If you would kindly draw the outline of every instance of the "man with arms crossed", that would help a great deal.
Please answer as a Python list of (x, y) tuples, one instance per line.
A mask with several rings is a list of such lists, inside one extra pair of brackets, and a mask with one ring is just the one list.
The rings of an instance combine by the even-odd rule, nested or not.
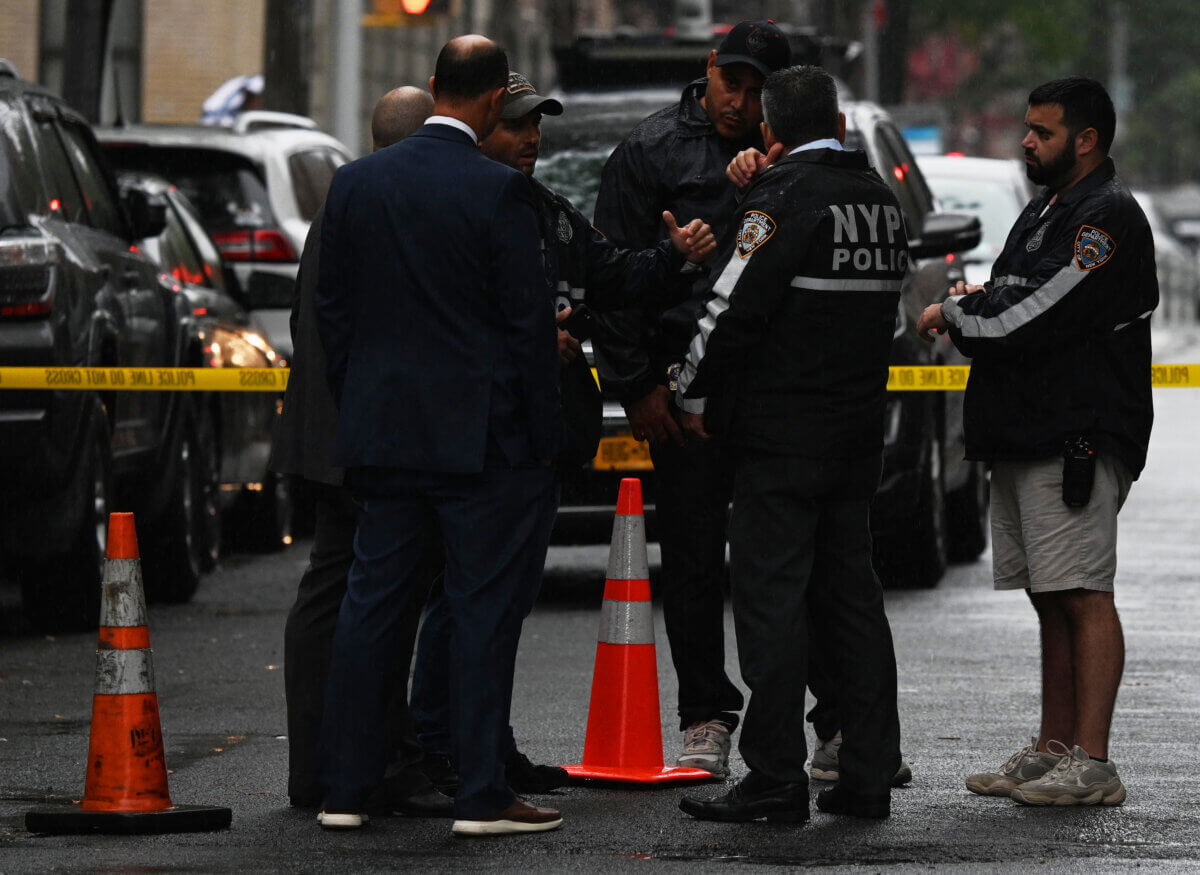
[(917, 327), (923, 333), (949, 330), (956, 347), (973, 358), (964, 407), (967, 458), (991, 463), (991, 510), (995, 588), (1026, 590), (1039, 617), (1042, 653), (1042, 715), (1039, 735), (996, 770), (969, 776), (967, 789), (1032, 805), (1121, 804), (1127, 793), (1108, 754), (1109, 729), (1124, 662), (1124, 640), (1113, 597), (1118, 513), (1144, 465), (1152, 423), (1150, 317), (1158, 302), (1153, 243), (1147, 220), (1107, 155), (1116, 130), (1113, 106), (1101, 84), (1087, 78), (1073, 77), (1046, 83), (1030, 93), (1023, 146), (1028, 177), (1047, 189), (1028, 205), (1013, 228), (985, 286), (957, 286), (945, 302), (927, 307)]

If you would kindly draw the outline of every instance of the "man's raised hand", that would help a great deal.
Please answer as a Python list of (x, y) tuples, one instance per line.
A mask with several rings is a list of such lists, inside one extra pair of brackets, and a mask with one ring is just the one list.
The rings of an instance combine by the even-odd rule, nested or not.
[(716, 250), (716, 240), (711, 227), (700, 219), (694, 219), (681, 229), (678, 225), (674, 216), (670, 211), (664, 211), (662, 218), (668, 229), (671, 242), (675, 249), (686, 257), (689, 262), (700, 263), (707, 259)]
[(764, 169), (775, 163), (783, 153), (783, 145), (776, 142), (766, 154), (754, 148), (747, 149), (739, 152), (727, 167), (726, 176), (739, 188), (744, 188)]

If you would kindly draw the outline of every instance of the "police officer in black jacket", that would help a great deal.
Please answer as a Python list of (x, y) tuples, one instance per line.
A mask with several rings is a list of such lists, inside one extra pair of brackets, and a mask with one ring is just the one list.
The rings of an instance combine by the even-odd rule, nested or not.
[(763, 83), (764, 145), (781, 160), (759, 174), (742, 203), (735, 242), (712, 289), (678, 383), (685, 430), (699, 438), (722, 434), (735, 459), (730, 545), (735, 624), (743, 679), (751, 691), (739, 747), (751, 773), (717, 800), (683, 799), (681, 809), (698, 818), (735, 821), (769, 819), (802, 823), (808, 819), (804, 702), (809, 609), (827, 618), (831, 662), (840, 670), (840, 713), (843, 736), (838, 783), (818, 796), (818, 807), (827, 812), (868, 817), (888, 817), (890, 784), (900, 764), (895, 657), (880, 584), (872, 567), (868, 513), (881, 474), (888, 363), (901, 284), (909, 255), (900, 204), (860, 151), (844, 151), (845, 117), (838, 111), (836, 85), (822, 69), (803, 65), (774, 73)]
[[(594, 342), (601, 383), (620, 396), (636, 439), (650, 441), (663, 571), (661, 589), (667, 635), (678, 680), (680, 729), (686, 731), (679, 765), (708, 769), (720, 778), (728, 774), (727, 757), (744, 696), (725, 673), (724, 622), (726, 520), (732, 476), (722, 442), (683, 441), (671, 400), (674, 383), (703, 304), (708, 284), (698, 283), (693, 297), (657, 315), (638, 309), (603, 317)], [(737, 192), (724, 177), (727, 165), (742, 148), (761, 145), (759, 92), (765, 76), (790, 64), (790, 46), (781, 31), (770, 21), (742, 21), (734, 27), (708, 59), (706, 75), (686, 86), (679, 103), (646, 117), (618, 147), (604, 167), (595, 213), (596, 226), (616, 244), (637, 248), (651, 245), (662, 237), (660, 217), (664, 209), (685, 216), (705, 216), (721, 241), (736, 215)]]
[[(701, 263), (717, 249), (712, 229), (697, 217), (680, 229), (671, 213), (659, 215), (668, 237), (645, 250), (621, 249), (601, 235), (567, 199), (532, 178), (540, 150), (542, 114), (559, 115), (564, 111), (560, 101), (540, 95), (524, 76), (510, 71), (504, 109), (497, 127), (480, 144), (485, 156), (526, 173), (533, 185), (540, 228), (547, 295), (555, 300), (559, 316), (559, 352), (562, 365), (562, 394), (568, 430), (568, 448), (559, 465), (585, 465), (595, 454), (601, 428), (602, 405), (599, 391), (579, 345), (588, 323), (578, 317), (637, 304), (659, 310), (687, 296)], [(411, 703), (427, 773), (439, 788), (452, 792), (457, 778), (450, 754), (448, 682), (446, 652), (449, 645), (449, 630), (440, 587), (435, 590), (420, 635)], [(510, 785), (519, 792), (547, 792), (565, 784), (569, 777), (562, 768), (533, 764), (513, 743), (505, 765)]]
[(1153, 239), (1146, 218), (1107, 154), (1115, 133), (1115, 112), (1105, 89), (1092, 79), (1072, 77), (1043, 84), (1030, 94), (1023, 145), (1028, 177), (1047, 188), (1019, 216), (985, 286), (952, 288), (949, 300), (926, 308), (917, 328), (922, 332), (949, 330), (954, 344), (973, 360), (963, 406), (967, 458), (991, 462), (991, 511), (995, 588), (1026, 590), (1040, 619), (1043, 668), (1042, 722), (1038, 737), (996, 770), (970, 776), (965, 783), (973, 793), (1010, 797), (1025, 804), (1120, 804), (1127, 793), (1108, 756), (1108, 734), (1124, 661), (1124, 641), (1113, 599), (1118, 512), (1145, 463), (1152, 421), (1150, 317), (1158, 302)]

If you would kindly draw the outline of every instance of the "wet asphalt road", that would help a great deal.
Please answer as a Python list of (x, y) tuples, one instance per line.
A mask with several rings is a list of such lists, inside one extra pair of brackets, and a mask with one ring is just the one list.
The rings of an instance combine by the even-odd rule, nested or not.
[[(1036, 730), (1039, 667), (1035, 618), (1023, 596), (990, 590), (990, 558), (951, 569), (936, 590), (889, 593), (888, 605), (897, 646), (905, 753), (916, 779), (893, 795), (893, 817), (885, 822), (850, 821), (816, 813), (808, 826), (706, 824), (691, 820), (675, 808), (683, 790), (573, 787), (536, 801), (558, 805), (567, 821), (561, 831), (529, 837), (474, 840), (452, 838), (447, 821), (380, 819), (358, 834), (323, 834), (309, 814), (287, 808), (282, 622), (306, 558), (304, 542), (275, 557), (230, 557), (189, 605), (151, 608), (151, 633), (174, 801), (232, 807), (233, 829), (219, 833), (140, 837), (34, 837), (24, 831), (23, 813), (35, 804), (66, 804), (82, 793), (90, 714), (94, 635), (43, 637), (27, 630), (11, 590), (0, 590), (0, 873), (53, 871), (379, 871), (388, 869), (531, 871), (711, 870), (738, 862), (790, 869), (814, 864), (854, 871), (943, 868), (980, 872), (1034, 866), (1044, 871), (1142, 869), (1182, 871), (1200, 870), (1200, 607), (1197, 602), (1200, 532), (1193, 507), (1200, 488), (1200, 459), (1194, 438), (1200, 423), (1200, 390), (1160, 390), (1149, 465), (1122, 512), (1117, 601), (1124, 623), (1129, 655), (1110, 747), (1130, 794), (1120, 808), (1042, 810), (971, 795), (963, 788), (963, 775), (998, 765)], [(606, 548), (555, 548), (540, 603), (526, 625), (518, 668), (513, 720), (521, 748), (537, 762), (577, 762), (582, 751)], [(667, 756), (680, 742), (672, 717), (675, 688), (659, 614), (655, 615)], [(1199, 361), (1200, 347), (1190, 336), (1173, 336), (1155, 361)], [(727, 662), (737, 678), (732, 644)], [(745, 772), (735, 753), (735, 777)]]

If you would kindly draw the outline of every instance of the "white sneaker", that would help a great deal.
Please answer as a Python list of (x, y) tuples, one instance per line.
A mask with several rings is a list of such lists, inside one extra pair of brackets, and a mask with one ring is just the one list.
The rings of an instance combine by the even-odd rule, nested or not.
[(1069, 750), (1061, 743), (1053, 740), (1046, 743), (1048, 750), (1061, 756), (1057, 764), (1042, 776), (1021, 784), (1011, 792), (1011, 798), (1020, 803), (1039, 806), (1094, 805), (1114, 806), (1122, 804), (1126, 798), (1126, 790), (1117, 773), (1115, 763), (1094, 760), (1078, 745)]
[(709, 771), (714, 777), (723, 778), (729, 775), (728, 758), (731, 747), (731, 729), (723, 722), (718, 720), (696, 721), (685, 730), (683, 751), (677, 760), (677, 765)]
[(351, 830), (360, 828), (369, 821), (369, 816), (360, 812), (344, 811), (326, 811), (322, 809), (317, 815), (317, 821), (324, 829), (333, 830)]
[[(815, 780), (837, 782), (840, 776), (839, 763), (840, 748), (842, 744), (842, 735), (840, 731), (830, 740), (818, 740), (809, 763), (811, 777)], [(891, 782), (891, 786), (898, 787), (911, 782), (913, 775), (910, 765), (902, 758), (900, 765)]]
[(1008, 797), (1018, 786), (1042, 777), (1057, 765), (1061, 757), (1053, 753), (1043, 753), (1036, 749), (1037, 737), (1031, 737), (1031, 743), (1014, 754), (996, 771), (976, 773), (966, 778), (966, 786), (969, 791), (980, 795)]

